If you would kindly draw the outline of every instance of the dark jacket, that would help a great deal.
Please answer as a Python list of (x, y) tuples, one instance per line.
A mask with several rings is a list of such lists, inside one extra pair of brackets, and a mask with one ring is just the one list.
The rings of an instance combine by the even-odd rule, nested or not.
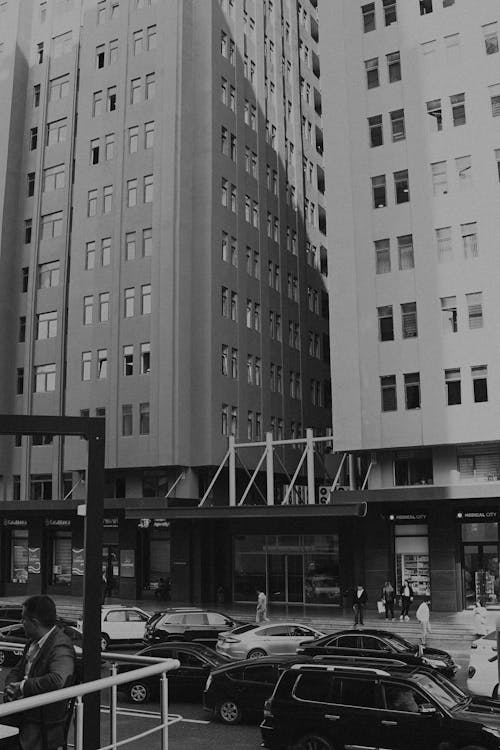
[[(408, 584), (409, 594), (410, 598), (413, 598), (414, 594), (411, 585)], [(401, 597), (404, 597), (404, 590), (405, 586), (403, 584), (401, 587), (400, 593)]]
[[(72, 642), (62, 630), (56, 627), (46, 640), (32, 664), (29, 676), (24, 683), (23, 698), (42, 694), (72, 685), (75, 680), (75, 652)], [(38, 750), (42, 746), (47, 750), (59, 747), (65, 743), (64, 732), (67, 715), (67, 700), (13, 715), (9, 722), (20, 727), (20, 742), (23, 750)], [(20, 660), (7, 675), (5, 686), (13, 682), (23, 681), (24, 677), (27, 652), (31, 644), (28, 643)], [(40, 744), (45, 734), (45, 745)]]
[(363, 590), (360, 596), (358, 596), (357, 587), (353, 592), (353, 606), (355, 605), (359, 605), (364, 606), (367, 602), (368, 598), (367, 596), (366, 589), (363, 589)]

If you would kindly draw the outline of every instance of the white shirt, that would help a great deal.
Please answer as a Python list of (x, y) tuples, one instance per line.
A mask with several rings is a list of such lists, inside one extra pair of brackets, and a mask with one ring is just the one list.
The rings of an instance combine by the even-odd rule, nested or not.
[(56, 626), (53, 626), (50, 630), (45, 633), (38, 641), (34, 641), (31, 643), (27, 653), (24, 678), (22, 681), (20, 686), (21, 694), (23, 694), (24, 683), (29, 676), (30, 671), (34, 661), (36, 657), (39, 653), (44, 644), (50, 635), (55, 629)]

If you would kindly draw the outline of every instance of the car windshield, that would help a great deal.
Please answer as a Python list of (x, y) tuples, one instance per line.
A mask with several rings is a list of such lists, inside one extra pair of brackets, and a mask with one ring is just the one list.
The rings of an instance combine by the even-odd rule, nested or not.
[(433, 697), (440, 705), (449, 710), (456, 708), (458, 704), (465, 702), (469, 697), (462, 690), (445, 678), (440, 675), (430, 675), (421, 671), (412, 675), (411, 679)]
[(249, 623), (251, 624), (247, 624), (234, 628), (231, 632), (231, 634), (238, 635), (243, 634), (255, 629), (259, 626), (255, 623)]

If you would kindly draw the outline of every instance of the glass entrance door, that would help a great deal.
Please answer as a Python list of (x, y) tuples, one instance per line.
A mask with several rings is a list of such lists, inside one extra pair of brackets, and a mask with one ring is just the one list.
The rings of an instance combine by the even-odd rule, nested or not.
[(484, 605), (497, 603), (500, 598), (500, 589), (499, 566), (498, 545), (490, 543), (476, 543), (474, 544), (464, 544), (464, 582), (465, 602), (466, 606), (472, 605), (480, 599)]

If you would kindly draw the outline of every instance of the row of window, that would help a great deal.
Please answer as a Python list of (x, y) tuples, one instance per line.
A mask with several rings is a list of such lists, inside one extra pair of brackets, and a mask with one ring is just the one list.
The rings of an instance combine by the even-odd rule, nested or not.
[[(122, 375), (125, 377), (133, 376), (136, 371), (135, 361), (134, 357), (135, 351), (134, 345), (124, 345), (122, 348)], [(137, 370), (137, 374), (144, 375), (150, 373), (151, 365), (151, 348), (149, 342), (144, 342), (139, 345), (139, 354)], [(106, 379), (108, 375), (108, 350), (103, 348), (97, 350), (95, 375), (96, 379)], [(90, 351), (83, 351), (81, 357), (81, 381), (90, 381), (92, 378), (93, 362), (93, 353)]]
[[(364, 33), (370, 32), (376, 29), (376, 2), (370, 2), (361, 6), (362, 25)], [(382, 0), (381, 4), (384, 26), (389, 26), (397, 21), (397, 4), (396, 0)], [(438, 0), (431, 0), (416, 0), (415, 4), (419, 10), (421, 16), (432, 12)], [(441, 4), (443, 8), (450, 7), (455, 4), (455, 0), (440, 0)]]
[[(387, 82), (390, 83), (401, 81), (401, 65), (400, 52), (396, 51), (392, 53), (386, 54), (387, 76)], [(364, 61), (365, 68), (367, 88), (371, 89), (379, 87), (381, 82), (379, 70), (379, 58), (375, 57)]]
[[(131, 126), (128, 130), (127, 146), (129, 154), (137, 153), (139, 149), (140, 139), (140, 131), (142, 131), (142, 144), (144, 149), (151, 149), (154, 145), (154, 137), (155, 125), (154, 121), (149, 121), (140, 126)], [(114, 154), (115, 134), (111, 133), (99, 138), (90, 139), (90, 148), (89, 161), (91, 165), (98, 165), (102, 159), (106, 161), (113, 159)]]
[[(156, 77), (154, 71), (143, 76), (133, 78), (130, 82), (129, 97), (129, 104), (133, 105), (145, 101), (151, 100), (155, 97), (156, 91)], [(104, 90), (99, 90), (92, 93), (92, 117), (97, 117), (105, 112), (111, 112), (116, 111), (118, 105), (117, 96), (117, 87), (113, 85)]]
[[(66, 142), (67, 134), (67, 118), (63, 118), (56, 121), (49, 122), (46, 127), (46, 136), (45, 143), (47, 147), (57, 144)], [(36, 150), (38, 146), (38, 127), (35, 126), (30, 129), (28, 139), (28, 147), (30, 151)], [(114, 134), (109, 134), (105, 137), (107, 147), (110, 151), (111, 155), (105, 158), (112, 158), (114, 143)]]
[[(393, 173), (394, 189), (394, 200), (395, 204), (402, 204), (410, 201), (410, 196), (408, 170), (402, 170)], [(374, 209), (379, 209), (388, 206), (388, 201), (386, 179), (386, 175), (378, 175), (371, 178), (372, 190), (372, 203)]]
[[(113, 206), (113, 185), (102, 187), (102, 201), (99, 200), (99, 189), (93, 189), (89, 190), (87, 196), (87, 216), (92, 217), (96, 216), (100, 205), (102, 214), (111, 213)], [(126, 207), (133, 207), (137, 205), (138, 201), (138, 194), (139, 178), (133, 178), (126, 181)], [(142, 181), (142, 200), (144, 204), (153, 202), (154, 184), (154, 176), (151, 174), (143, 176)]]
[[(131, 436), (134, 434), (134, 409), (132, 404), (122, 404), (122, 437)], [(150, 405), (148, 401), (143, 403), (139, 403), (138, 408), (139, 435), (146, 435), (150, 434)]]
[[(462, 401), (461, 368), (444, 369), (444, 378), (446, 401), (447, 405), (460, 405)], [(472, 399), (474, 403), (488, 402), (487, 371), (487, 365), (470, 366), (470, 372), (472, 384)], [(398, 407), (397, 390), (397, 379), (395, 375), (380, 376), (381, 400), (381, 407), (383, 412), (396, 411)], [(403, 374), (405, 408), (408, 410), (421, 408), (420, 373)]]
[[(482, 26), (485, 53), (488, 55), (499, 53), (498, 22), (495, 21)], [(449, 62), (456, 64), (460, 59), (460, 33), (455, 33), (443, 37), (443, 41)], [(426, 65), (432, 67), (436, 64), (435, 60), (439, 42), (436, 38), (420, 44), (420, 50)]]

